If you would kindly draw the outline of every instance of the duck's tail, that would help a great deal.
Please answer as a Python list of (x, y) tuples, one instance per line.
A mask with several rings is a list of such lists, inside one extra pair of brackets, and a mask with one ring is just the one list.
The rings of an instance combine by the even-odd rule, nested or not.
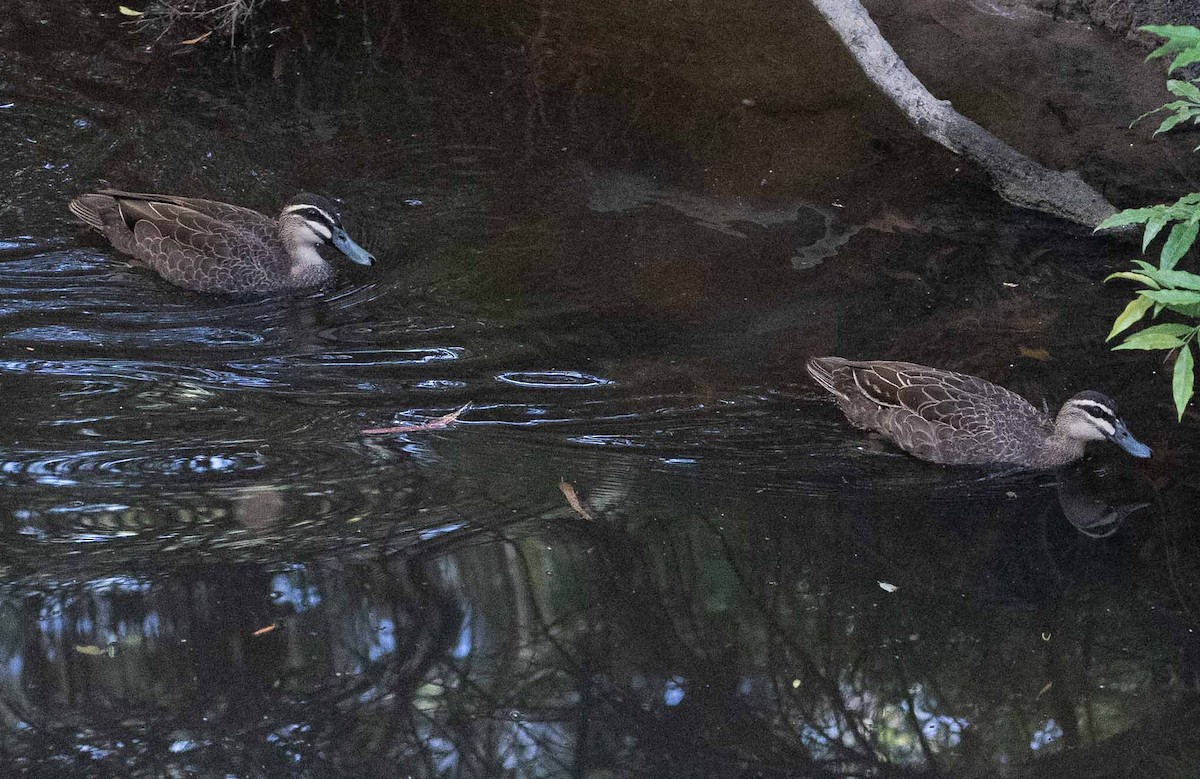
[(105, 221), (103, 215), (106, 211), (110, 211), (115, 204), (114, 200), (111, 196), (99, 194), (85, 194), (72, 199), (68, 205), (70, 212), (82, 221), (101, 232), (105, 231)]
[(832, 394), (843, 399), (847, 397), (845, 393), (839, 389), (834, 372), (836, 368), (843, 366), (847, 362), (843, 358), (835, 357), (812, 357), (807, 360), (805, 367), (810, 376), (823, 388)]

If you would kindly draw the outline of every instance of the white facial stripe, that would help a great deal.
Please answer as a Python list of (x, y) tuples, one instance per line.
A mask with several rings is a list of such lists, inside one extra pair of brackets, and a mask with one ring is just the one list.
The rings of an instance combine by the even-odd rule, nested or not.
[(1115, 434), (1115, 427), (1106, 420), (1088, 416), (1093, 425), (1099, 429), (1106, 437), (1110, 437)]
[(332, 237), (332, 233), (328, 227), (323, 223), (311, 219), (305, 218), (305, 222), (306, 226), (325, 241), (329, 241)]
[[(301, 203), (285, 207), (281, 213), (283, 215), (299, 213), (302, 217), (304, 212), (316, 212), (325, 221), (329, 224), (338, 224), (338, 220), (333, 217), (329, 212), (315, 205)], [(312, 217), (305, 217), (310, 219)]]
[(1104, 404), (1096, 401), (1085, 399), (1077, 399), (1071, 401), (1071, 405), (1094, 408), (1099, 409), (1110, 415), (1114, 415), (1112, 410)]
[(309, 204), (300, 203), (285, 207), (282, 212), (284, 214), (294, 213), (300, 211), (311, 209), (319, 212), (332, 222), (333, 220), (325, 210), (317, 206)]

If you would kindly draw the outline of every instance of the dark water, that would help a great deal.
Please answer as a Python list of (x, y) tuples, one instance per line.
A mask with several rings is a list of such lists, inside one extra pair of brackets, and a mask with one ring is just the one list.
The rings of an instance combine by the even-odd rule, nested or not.
[[(1195, 420), (1176, 427), (1154, 356), (1107, 353), (1101, 341), (1124, 296), (1098, 281), (1125, 260), (1124, 250), (1004, 206), (965, 184), (918, 195), (903, 214), (862, 214), (854, 191), (837, 203), (698, 184), (703, 171), (556, 136), (509, 93), (470, 88), (447, 66), (359, 73), (348, 90), (329, 89), (345, 72), (288, 83), (154, 64), (110, 18), (45, 19), (33, 8), (3, 42), (0, 137), (8, 157), (0, 204), (0, 760), (6, 776), (354, 777), (1114, 775), (1196, 775)], [(850, 428), (799, 370), (807, 354), (904, 358), (977, 372), (1052, 405), (1087, 385), (1119, 397), (1132, 429), (1156, 451), (1148, 464), (1099, 447), (1081, 466), (1059, 475), (945, 469), (916, 462)], [(341, 197), (350, 231), (381, 259), (372, 271), (346, 268), (332, 291), (237, 300), (186, 293), (128, 265), (66, 217), (69, 196), (103, 184), (226, 199), (270, 211), (302, 187)], [(361, 431), (433, 419), (471, 402), (453, 426), (380, 436)], [(944, 165), (939, 152), (919, 145), (892, 165)]]

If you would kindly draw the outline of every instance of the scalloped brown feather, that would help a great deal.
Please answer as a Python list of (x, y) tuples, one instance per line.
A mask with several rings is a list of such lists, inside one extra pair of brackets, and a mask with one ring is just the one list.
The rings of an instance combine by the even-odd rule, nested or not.
[(854, 361), (836, 357), (822, 357), (809, 359), (805, 368), (820, 385), (833, 394), (838, 405), (853, 425), (880, 433), (917, 458), (944, 464), (976, 464), (1005, 463), (1029, 467), (1054, 467), (1077, 457), (1072, 447), (1050, 452), (1046, 444), (1054, 435), (1053, 421), (1017, 394), (985, 380), (968, 375), (904, 362), (880, 361)]
[(203, 199), (103, 190), (74, 198), (69, 205), (71, 212), (107, 237), (115, 248), (154, 270), (171, 283), (194, 291), (227, 293), (268, 292), (318, 286), (332, 279), (333, 269), (327, 264), (314, 266), (299, 274), (293, 272), (294, 260), (280, 238), (278, 221), (251, 209)]

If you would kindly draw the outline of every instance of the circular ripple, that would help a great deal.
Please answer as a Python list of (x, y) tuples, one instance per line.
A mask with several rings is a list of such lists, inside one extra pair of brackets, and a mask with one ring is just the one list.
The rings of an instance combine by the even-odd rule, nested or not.
[(501, 373), (496, 376), (498, 381), (517, 386), (533, 388), (562, 389), (576, 389), (593, 388), (611, 385), (614, 381), (576, 371), (514, 371)]

